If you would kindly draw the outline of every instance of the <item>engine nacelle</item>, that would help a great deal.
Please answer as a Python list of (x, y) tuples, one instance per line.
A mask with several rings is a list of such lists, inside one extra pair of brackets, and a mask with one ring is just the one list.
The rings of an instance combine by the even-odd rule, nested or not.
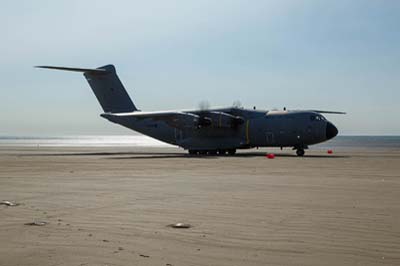
[(201, 117), (200, 121), (202, 120), (207, 123), (201, 124), (200, 124), (202, 127), (207, 126), (211, 126), (215, 128), (235, 128), (240, 125), (244, 123), (244, 119), (243, 118), (238, 116), (234, 116), (228, 113), (211, 111), (212, 112), (208, 112)]

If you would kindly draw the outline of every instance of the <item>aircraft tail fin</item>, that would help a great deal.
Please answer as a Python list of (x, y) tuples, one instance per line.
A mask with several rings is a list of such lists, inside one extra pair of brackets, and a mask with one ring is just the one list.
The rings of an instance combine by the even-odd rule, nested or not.
[(100, 104), (105, 112), (115, 113), (130, 112), (136, 111), (138, 110), (130, 98), (119, 78), (116, 73), (115, 67), (112, 65), (106, 65), (95, 69), (77, 68), (62, 67), (48, 66), (36, 66), (40, 68), (62, 70), (67, 71), (82, 72), (88, 82)]

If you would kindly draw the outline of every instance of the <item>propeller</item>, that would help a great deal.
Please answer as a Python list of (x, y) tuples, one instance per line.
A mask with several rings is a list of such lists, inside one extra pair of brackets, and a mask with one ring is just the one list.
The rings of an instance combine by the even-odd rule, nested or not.
[[(244, 119), (242, 117), (233, 115), (229, 113), (225, 113), (217, 110), (210, 110), (208, 101), (201, 101), (199, 104), (199, 112), (196, 114), (200, 117), (197, 120), (197, 128), (207, 127), (212, 125), (216, 127), (231, 128), (236, 128), (240, 125), (244, 123)], [(237, 101), (234, 105), (238, 108), (242, 105)]]
[(204, 100), (199, 103), (199, 110), (200, 110), (199, 114), (198, 123), (197, 127), (199, 128), (209, 126), (213, 123), (212, 122), (211, 118), (207, 117), (207, 115), (209, 112), (210, 105), (208, 101)]
[(208, 101), (206, 100), (202, 100), (202, 102), (201, 100), (199, 104), (198, 107), (199, 105), (199, 110), (202, 111), (208, 111), (210, 107), (210, 105)]
[(232, 105), (233, 108), (242, 108), (242, 105), (240, 101), (239, 100), (235, 100)]

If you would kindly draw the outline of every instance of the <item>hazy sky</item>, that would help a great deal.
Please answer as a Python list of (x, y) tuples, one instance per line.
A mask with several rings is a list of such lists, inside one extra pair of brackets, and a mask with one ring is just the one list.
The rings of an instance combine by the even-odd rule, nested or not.
[(213, 106), (228, 106), (238, 99), (244, 107), (263, 109), (281, 108), (285, 106), (291, 109), (321, 109), (347, 111), (346, 116), (326, 115), (338, 127), (341, 134), (400, 134), (400, 32), (400, 1), (379, 0), (345, 1), (299, 1), (233, 1), (214, 0), (206, 1), (131, 1), (3, 1), (0, 10), (0, 79), (0, 135), (130, 134), (134, 133), (98, 117), (102, 110), (85, 79), (78, 73), (33, 69), (33, 65), (55, 65), (93, 68), (110, 63), (115, 65), (122, 81), (138, 108), (145, 111), (198, 107), (201, 101), (206, 100)]

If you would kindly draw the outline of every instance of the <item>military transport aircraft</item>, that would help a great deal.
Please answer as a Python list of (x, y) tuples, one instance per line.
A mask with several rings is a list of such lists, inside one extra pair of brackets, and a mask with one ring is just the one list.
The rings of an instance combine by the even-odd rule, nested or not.
[(40, 68), (53, 69), (69, 71), (82, 72), (93, 91), (104, 111), (101, 116), (113, 122), (164, 142), (182, 147), (191, 154), (212, 155), (234, 155), (237, 149), (245, 149), (257, 147), (292, 147), (298, 156), (303, 156), (309, 145), (323, 142), (332, 138), (338, 134), (337, 128), (322, 115), (322, 113), (339, 114), (345, 114), (341, 112), (337, 112), (313, 110), (299, 111), (264, 111), (234, 107), (211, 109), (145, 112), (138, 110), (130, 98), (117, 75), (114, 65), (107, 65), (94, 69), (46, 66), (36, 66)]

